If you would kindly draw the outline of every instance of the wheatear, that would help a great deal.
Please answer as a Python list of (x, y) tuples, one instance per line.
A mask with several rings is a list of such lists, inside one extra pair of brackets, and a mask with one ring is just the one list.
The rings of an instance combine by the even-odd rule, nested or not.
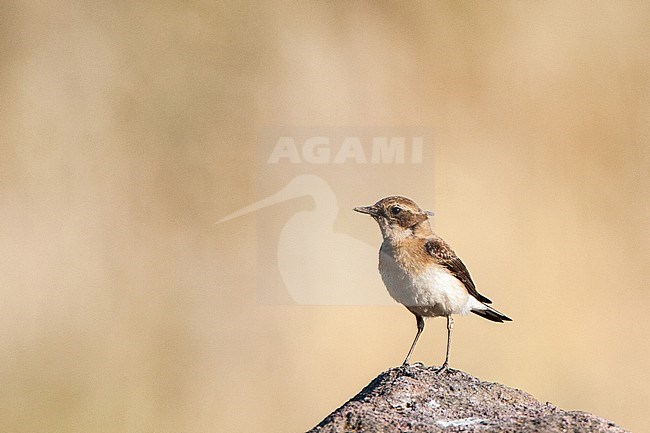
[(508, 317), (487, 305), (492, 302), (477, 291), (468, 270), (451, 248), (444, 240), (432, 232), (428, 218), (433, 213), (420, 209), (416, 203), (407, 198), (399, 196), (390, 196), (382, 199), (371, 206), (354, 208), (355, 211), (371, 215), (378, 223), (384, 239), (379, 252), (379, 270), (383, 281), (393, 299), (402, 304), (416, 316), (417, 332), (403, 365), (407, 365), (425, 324), (424, 318), (443, 316), (447, 317), (447, 346), (445, 360), (439, 371), (445, 370), (448, 364), (453, 324), (452, 314), (466, 314), (471, 312), (494, 322), (512, 321)]

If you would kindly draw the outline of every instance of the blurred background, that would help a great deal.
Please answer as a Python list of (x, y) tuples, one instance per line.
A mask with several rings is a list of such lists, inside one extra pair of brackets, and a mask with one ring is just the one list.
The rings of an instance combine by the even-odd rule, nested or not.
[[(416, 331), (413, 316), (401, 306), (299, 305), (286, 296), (260, 302), (260, 287), (281, 280), (275, 253), (283, 227), (294, 216), (318, 206), (309, 190), (261, 211), (215, 225), (218, 220), (282, 189), (294, 176), (312, 174), (326, 180), (335, 196), (333, 230), (377, 250), (382, 239), (374, 221), (350, 210), (390, 194), (405, 194), (435, 213), (433, 228), (452, 244), (470, 269), (480, 291), (515, 322), (499, 326), (474, 316), (456, 320), (451, 366), (488, 380), (519, 388), (563, 408), (593, 412), (634, 431), (650, 431), (650, 325), (648, 321), (650, 223), (650, 4), (643, 2), (297, 2), (6, 2), (1, 7), (0, 218), (3, 257), (0, 263), (0, 432), (280, 432), (308, 430), (387, 368), (400, 364)], [(320, 135), (355, 133), (360, 128), (425, 128), (430, 132), (421, 165), (305, 164), (263, 165), (276, 141), (259, 141), (277, 127), (284, 135), (307, 128)], [(444, 359), (445, 320), (430, 320), (413, 359), (437, 365)], [(360, 272), (372, 271), (367, 286), (383, 293), (375, 263), (350, 254), (342, 257)], [(319, 249), (319, 238), (294, 247), (313, 255)], [(355, 273), (331, 268), (324, 281)]]

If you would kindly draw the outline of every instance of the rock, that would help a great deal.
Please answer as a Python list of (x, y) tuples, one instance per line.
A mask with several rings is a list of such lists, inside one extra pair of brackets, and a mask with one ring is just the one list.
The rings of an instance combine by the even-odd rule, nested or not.
[(391, 368), (377, 377), (358, 394), (323, 420), (309, 433), (362, 432), (400, 433), (405, 432), (508, 432), (516, 433), (553, 432), (592, 433), (597, 432), (622, 433), (627, 432), (612, 422), (588, 413), (577, 411), (564, 411), (549, 403), (543, 404), (526, 392), (496, 383), (484, 382), (466, 373), (451, 369), (438, 374), (434, 367), (426, 367), (420, 364)]

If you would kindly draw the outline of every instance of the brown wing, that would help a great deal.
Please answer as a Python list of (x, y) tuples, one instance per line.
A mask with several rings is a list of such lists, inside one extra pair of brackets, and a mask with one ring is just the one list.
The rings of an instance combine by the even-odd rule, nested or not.
[(456, 278), (462, 282), (470, 294), (482, 303), (492, 303), (492, 301), (478, 292), (467, 268), (461, 260), (444, 240), (440, 238), (431, 238), (425, 243), (425, 247), (428, 253), (433, 257), (443, 266), (453, 274)]

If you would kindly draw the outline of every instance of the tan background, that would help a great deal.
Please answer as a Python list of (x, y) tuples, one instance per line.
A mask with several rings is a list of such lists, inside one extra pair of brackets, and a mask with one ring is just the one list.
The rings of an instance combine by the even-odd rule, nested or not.
[[(435, 131), (435, 170), (404, 183), (409, 173), (400, 173), (399, 191), (391, 189), (391, 176), (366, 180), (352, 169), (340, 177), (338, 230), (378, 247), (380, 239), (375, 223), (348, 210), (398, 191), (436, 209), (435, 228), (457, 248), (482, 289), (515, 323), (497, 326), (474, 317), (458, 319), (451, 364), (482, 378), (521, 388), (562, 407), (595, 412), (637, 432), (650, 431), (650, 327), (648, 320), (650, 124), (650, 9), (647, 2), (532, 2), (340, 3), (104, 2), (3, 2), (0, 30), (2, 108), (0, 112), (0, 217), (3, 257), (0, 263), (0, 432), (282, 432), (307, 430), (383, 370), (401, 361), (415, 330), (413, 317), (400, 307), (354, 307), (262, 306), (256, 301), (257, 269), (273, 269), (274, 263), (259, 263), (259, 217), (243, 217), (232, 225), (214, 225), (217, 220), (259, 198), (255, 139), (261, 128), (280, 126), (423, 126)], [(431, 321), (414, 357), (428, 363), (440, 363), (444, 346), (444, 320)], [(278, 205), (262, 215), (279, 226), (295, 212), (311, 207), (308, 197)]]

